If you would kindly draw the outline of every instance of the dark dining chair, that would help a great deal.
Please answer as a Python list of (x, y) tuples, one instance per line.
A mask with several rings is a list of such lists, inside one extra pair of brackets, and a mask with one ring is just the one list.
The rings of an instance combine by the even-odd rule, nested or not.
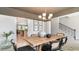
[(63, 39), (62, 37), (58, 43), (58, 46), (55, 48), (52, 47), (52, 51), (58, 51), (56, 50), (63, 51), (62, 48), (67, 42), (68, 38), (67, 40), (67, 37), (63, 37)]
[(52, 46), (49, 44), (44, 44), (41, 49), (43, 51), (51, 51)]
[[(43, 44), (42, 48), (40, 49), (43, 51), (50, 51), (52, 47), (51, 44)], [(50, 38), (51, 36), (51, 34), (46, 34), (45, 36), (46, 38)]]
[(30, 46), (29, 45), (25, 46), (24, 46), (17, 48), (15, 43), (14, 43), (12, 38), (11, 42), (13, 45), (14, 50), (17, 51), (35, 51), (35, 49), (34, 49)]
[[(68, 39), (66, 38), (68, 37), (64, 37), (60, 39), (56, 39), (59, 41), (56, 41), (51, 44), (45, 44), (43, 45), (41, 50), (44, 51), (59, 51), (57, 50), (62, 51), (64, 51), (62, 49), (62, 45), (63, 47), (65, 43), (66, 44)], [(56, 46), (55, 47), (51, 45), (53, 45), (56, 44)]]
[(17, 49), (17, 51), (34, 51), (36, 50), (31, 47), (32, 46), (26, 45), (28, 46), (24, 46)]
[(16, 45), (13, 41), (13, 39), (11, 39), (11, 42), (13, 46), (14, 51), (17, 51), (17, 49)]

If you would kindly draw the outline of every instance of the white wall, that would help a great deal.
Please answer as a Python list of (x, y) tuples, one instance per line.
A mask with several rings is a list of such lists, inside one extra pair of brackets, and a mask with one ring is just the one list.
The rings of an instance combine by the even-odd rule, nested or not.
[(38, 32), (39, 31), (34, 31), (33, 28), (33, 20), (29, 19), (28, 20), (28, 36), (31, 36), (31, 34), (37, 34)]
[[(28, 36), (31, 36), (31, 34), (37, 34), (37, 36), (40, 31), (38, 27), (38, 31), (34, 31), (34, 30), (33, 26), (34, 28), (33, 21), (32, 19), (28, 19)], [(41, 33), (43, 31), (45, 31), (45, 22), (43, 22)], [(38, 25), (39, 25), (39, 24), (38, 23)]]
[[(60, 20), (61, 23), (68, 26), (69, 27), (74, 28), (72, 29), (76, 29), (76, 39), (79, 39), (79, 25), (78, 27), (79, 23), (79, 12), (75, 12), (77, 13), (73, 13), (68, 15), (64, 15), (63, 17), (67, 16), (67, 18), (63, 19)], [(62, 17), (61, 15), (60, 19)]]
[(28, 30), (27, 35), (30, 36), (32, 36), (30, 35), (35, 33), (36, 34), (38, 32), (34, 32), (33, 29), (33, 20), (31, 19), (25, 18), (17, 17), (17, 23), (20, 25), (28, 25)]
[[(34, 21), (32, 19), (24, 18), (17, 17), (16, 19), (17, 19), (18, 24), (24, 25), (28, 25), (28, 33), (27, 31), (28, 36), (31, 36), (31, 34), (37, 34), (37, 36), (39, 32), (44, 32), (48, 33), (46, 34), (51, 34), (51, 21), (43, 22), (42, 20), (42, 26), (41, 31), (40, 31), (38, 27), (38, 31), (34, 31), (34, 27), (33, 29), (34, 25), (33, 26), (34, 22), (33, 24)], [(39, 22), (38, 25), (39, 27)], [(38, 22), (38, 21), (37, 20), (37, 22)]]
[(20, 25), (28, 25), (28, 19), (26, 18), (16, 17), (17, 23)]
[(53, 34), (57, 34), (55, 33), (59, 32), (59, 18), (57, 17), (58, 18), (53, 18), (51, 21), (52, 25), (51, 23), (51, 33)]
[(3, 32), (7, 32), (12, 31), (15, 33), (12, 35), (11, 35), (10, 39), (12, 39), (16, 40), (16, 18), (11, 16), (1, 15), (0, 16), (0, 43), (2, 39), (3, 40), (2, 38), (1, 40)]
[(30, 34), (38, 34), (39, 31), (34, 31), (33, 28), (33, 20), (31, 19), (25, 18), (17, 17), (17, 23), (20, 25), (28, 25), (28, 30), (27, 35), (30, 36), (32, 35)]
[[(78, 27), (79, 23), (79, 12), (75, 12), (77, 13), (73, 13), (71, 14), (65, 15), (58, 17), (52, 19), (52, 32), (51, 30), (52, 34), (54, 34), (58, 32), (63, 32), (59, 30), (59, 21), (63, 24), (68, 26), (69, 27), (74, 28), (72, 29), (76, 29), (76, 39), (79, 39), (79, 25)], [(69, 18), (64, 19), (63, 17), (64, 17), (67, 16)], [(61, 18), (63, 18), (62, 20), (58, 20)]]
[(44, 26), (45, 24), (45, 30), (47, 34), (51, 34), (51, 21), (46, 21), (48, 22), (45, 22)]

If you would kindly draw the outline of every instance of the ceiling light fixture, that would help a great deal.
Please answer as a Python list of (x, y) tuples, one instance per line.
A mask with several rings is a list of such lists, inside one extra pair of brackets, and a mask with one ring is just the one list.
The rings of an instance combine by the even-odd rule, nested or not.
[(46, 11), (40, 15), (38, 15), (38, 19), (39, 18), (43, 20), (51, 20), (53, 16), (53, 14), (51, 13), (46, 13)]

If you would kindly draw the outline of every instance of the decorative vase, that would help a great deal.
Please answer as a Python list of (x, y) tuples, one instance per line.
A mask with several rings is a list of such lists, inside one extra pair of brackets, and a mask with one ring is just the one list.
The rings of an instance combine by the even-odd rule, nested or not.
[(41, 32), (39, 33), (40, 37), (45, 37), (46, 33), (47, 32)]

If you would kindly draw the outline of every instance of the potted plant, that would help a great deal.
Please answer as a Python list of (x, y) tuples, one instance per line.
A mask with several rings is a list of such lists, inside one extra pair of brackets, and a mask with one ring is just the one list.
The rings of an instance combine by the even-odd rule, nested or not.
[(11, 31), (9, 32), (3, 32), (3, 37), (7, 38), (5, 39), (8, 40), (9, 36), (13, 34), (15, 34)]
[(3, 32), (2, 36), (6, 38), (5, 39), (2, 43), (2, 48), (7, 48), (11, 47), (11, 42), (9, 40), (9, 36), (12, 36), (10, 35), (15, 34), (11, 31), (7, 32)]

